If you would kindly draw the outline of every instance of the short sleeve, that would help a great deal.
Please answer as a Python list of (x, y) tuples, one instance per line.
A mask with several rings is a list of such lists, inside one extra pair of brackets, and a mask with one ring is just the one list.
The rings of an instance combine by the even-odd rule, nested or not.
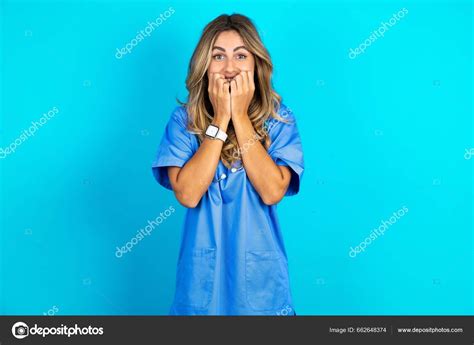
[(181, 106), (176, 108), (172, 113), (165, 129), (162, 139), (158, 148), (156, 158), (153, 163), (152, 166), (153, 175), (160, 185), (168, 189), (172, 190), (171, 184), (168, 175), (168, 171), (167, 167), (172, 166), (182, 167), (194, 154), (191, 136), (194, 135), (186, 130), (187, 124), (187, 113), (184, 107)]
[(290, 196), (298, 193), (304, 169), (304, 161), (301, 140), (294, 115), (288, 107), (281, 105), (278, 114), (287, 122), (283, 122), (273, 118), (269, 120), (266, 125), (271, 142), (268, 152), (270, 156), (276, 164), (289, 167), (291, 172), (291, 180), (285, 195)]

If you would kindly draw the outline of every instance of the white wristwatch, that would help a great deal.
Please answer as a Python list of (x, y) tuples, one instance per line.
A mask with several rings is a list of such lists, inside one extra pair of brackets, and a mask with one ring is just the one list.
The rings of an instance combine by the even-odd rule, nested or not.
[(205, 132), (206, 136), (212, 139), (219, 139), (225, 142), (227, 138), (227, 134), (218, 127), (214, 125), (210, 124)]

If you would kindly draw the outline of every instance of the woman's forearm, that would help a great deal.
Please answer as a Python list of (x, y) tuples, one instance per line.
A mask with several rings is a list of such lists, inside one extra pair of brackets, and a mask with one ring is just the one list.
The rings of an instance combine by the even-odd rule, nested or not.
[[(223, 145), (222, 141), (218, 139), (212, 139), (205, 137), (199, 148), (193, 156), (182, 168), (176, 167), (169, 167), (168, 172), (173, 189), (177, 199), (183, 205), (190, 208), (196, 207), (203, 195), (208, 189), (212, 181), (219, 162)], [(212, 123), (225, 132), (227, 129), (230, 118), (222, 117), (216, 117)]]
[(260, 142), (251, 122), (246, 114), (241, 116), (233, 118), (233, 124), (242, 156), (242, 160), (248, 177), (250, 181), (262, 199), (265, 204), (270, 205), (275, 204), (282, 199), (288, 186), (291, 175), (287, 167), (281, 167), (275, 164), (265, 148)]

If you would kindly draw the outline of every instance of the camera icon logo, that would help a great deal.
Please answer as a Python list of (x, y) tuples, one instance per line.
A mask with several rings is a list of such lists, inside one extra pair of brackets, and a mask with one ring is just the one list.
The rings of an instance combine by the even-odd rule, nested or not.
[(22, 322), (16, 322), (12, 327), (12, 333), (14, 337), (18, 339), (22, 339), (28, 336), (29, 334), (29, 328), (26, 323)]

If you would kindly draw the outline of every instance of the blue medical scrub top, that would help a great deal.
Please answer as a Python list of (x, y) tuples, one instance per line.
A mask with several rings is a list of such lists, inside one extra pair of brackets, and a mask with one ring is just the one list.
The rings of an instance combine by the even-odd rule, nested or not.
[[(220, 160), (212, 183), (196, 207), (187, 209), (182, 234), (182, 241), (177, 266), (176, 287), (174, 299), (169, 314), (177, 315), (295, 315), (290, 288), (287, 257), (277, 216), (277, 205), (265, 205), (252, 185), (243, 166), (238, 164), (229, 170)], [(167, 125), (152, 168), (155, 177), (162, 186), (172, 190), (167, 171), (168, 166), (183, 167), (199, 148), (197, 136), (186, 130), (188, 115), (186, 109), (181, 106), (173, 111)], [(290, 123), (270, 119), (266, 122), (266, 127), (271, 139), (271, 145), (267, 151), (276, 164), (290, 167), (292, 175), (286, 196), (294, 195), (298, 192), (304, 168), (302, 146), (294, 115), (288, 107), (281, 105), (278, 113)]]

